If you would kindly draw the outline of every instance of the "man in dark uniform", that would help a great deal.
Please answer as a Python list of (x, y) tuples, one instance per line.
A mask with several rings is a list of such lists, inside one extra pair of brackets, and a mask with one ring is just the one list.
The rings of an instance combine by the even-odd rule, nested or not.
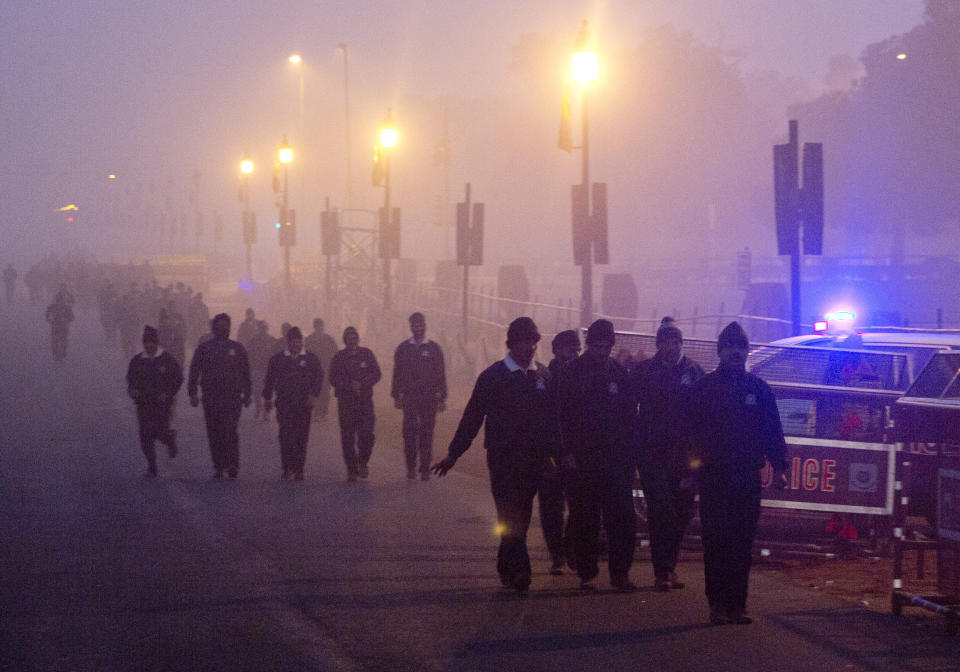
[(175, 397), (183, 382), (183, 378), (180, 364), (171, 353), (160, 348), (157, 330), (149, 325), (144, 327), (143, 340), (144, 350), (130, 360), (126, 377), (129, 394), (136, 404), (140, 444), (148, 465), (146, 476), (151, 478), (157, 475), (155, 440), (167, 445), (170, 458), (177, 455), (175, 431), (170, 428), (171, 412)]
[(360, 478), (367, 478), (369, 474), (368, 465), (375, 439), (374, 432), (375, 419), (372, 399), (373, 387), (381, 378), (381, 372), (377, 361), (371, 350), (359, 346), (359, 336), (355, 327), (349, 326), (343, 332), (344, 348), (333, 357), (330, 368), (330, 381), (338, 401), (338, 412), (344, 461), (347, 469), (347, 481), (353, 482)]
[(531, 568), (526, 541), (533, 505), (544, 463), (557, 448), (556, 406), (548, 369), (533, 358), (540, 335), (533, 319), (519, 316), (508, 327), (506, 345), (509, 351), (504, 359), (493, 364), (480, 374), (445, 458), (431, 468), (440, 476), (445, 475), (468, 448), (485, 421), (486, 425), (484, 443), (501, 539), (497, 559), (497, 570), (503, 585), (525, 595), (531, 582)]
[(14, 266), (12, 264), (8, 264), (4, 270), (3, 275), (3, 280), (5, 285), (7, 304), (12, 305), (13, 303), (18, 273)]
[(683, 335), (671, 318), (664, 318), (656, 334), (657, 353), (652, 357), (637, 364), (631, 373), (631, 385), (638, 407), (635, 435), (638, 451), (638, 463), (645, 498), (656, 591), (667, 591), (684, 587), (675, 572), (684, 532), (693, 515), (695, 493), (689, 477), (689, 446), (691, 435), (693, 386), (704, 376), (703, 368), (682, 353)]
[(609, 356), (616, 339), (612, 323), (601, 318), (589, 326), (586, 337), (587, 351), (566, 367), (559, 386), (559, 406), (564, 466), (572, 471), (569, 496), (571, 508), (571, 528), (577, 572), (583, 589), (596, 590), (599, 550), (599, 532), (601, 512), (609, 543), (609, 570), (611, 586), (626, 593), (637, 588), (629, 579), (635, 542), (635, 515), (632, 498), (636, 459), (631, 443), (631, 434), (635, 413), (635, 406), (626, 371)]
[[(307, 350), (317, 356), (325, 372), (329, 370), (331, 361), (338, 349), (334, 339), (328, 334), (324, 332), (324, 321), (320, 318), (314, 318), (313, 323), (314, 331), (305, 338), (304, 345)], [(329, 378), (324, 378), (314, 417), (314, 421), (327, 416), (330, 400), (330, 387)]]
[[(561, 458), (559, 441), (556, 441), (554, 452), (545, 463), (538, 490), (538, 501), (542, 530), (552, 563), (549, 571), (550, 575), (562, 575), (565, 562), (572, 559), (571, 541), (568, 530), (564, 528), (564, 510), (566, 483), (566, 475), (560, 466)], [(548, 366), (552, 388), (556, 396), (556, 388), (566, 366), (577, 358), (581, 350), (580, 339), (575, 330), (566, 330), (557, 334), (551, 343), (554, 356)]]
[(251, 399), (251, 382), (249, 365), (246, 351), (240, 343), (229, 339), (231, 323), (229, 315), (222, 313), (214, 317), (211, 323), (212, 338), (198, 345), (191, 361), (188, 382), (188, 390), (191, 406), (199, 406), (198, 385), (203, 389), (203, 410), (215, 477), (221, 479), (225, 470), (231, 479), (236, 478), (239, 466), (239, 441), (237, 429), (242, 406), (249, 406)]
[(46, 320), (51, 326), (51, 344), (53, 357), (57, 362), (66, 359), (70, 324), (74, 319), (74, 314), (71, 307), (63, 293), (58, 293), (54, 301), (46, 310), (45, 316)]
[(282, 466), (282, 479), (302, 480), (310, 427), (311, 413), (321, 389), (324, 373), (319, 360), (314, 354), (304, 350), (302, 333), (298, 327), (292, 327), (287, 334), (287, 347), (283, 352), (273, 355), (269, 361), (263, 389), (264, 408), (269, 412), (275, 390)]
[(436, 412), (444, 410), (447, 392), (443, 353), (438, 344), (425, 338), (426, 326), (425, 317), (417, 311), (409, 317), (412, 338), (404, 341), (396, 347), (391, 393), (396, 408), (403, 410), (402, 433), (403, 437), (408, 479), (415, 479), (417, 459), (419, 455), (421, 480), (429, 480), (432, 457), (432, 446)]
[(785, 487), (786, 447), (776, 401), (769, 385), (745, 370), (748, 348), (748, 337), (738, 323), (732, 322), (719, 335), (717, 347), (720, 360), (717, 370), (701, 379), (694, 391), (695, 427), (698, 434), (695, 445), (700, 497), (699, 508), (703, 539), (706, 592), (710, 608), (710, 619), (713, 624), (748, 624), (752, 621), (745, 614), (753, 542), (760, 513), (761, 491), (760, 471), (768, 460), (775, 471), (773, 482), (777, 488)]

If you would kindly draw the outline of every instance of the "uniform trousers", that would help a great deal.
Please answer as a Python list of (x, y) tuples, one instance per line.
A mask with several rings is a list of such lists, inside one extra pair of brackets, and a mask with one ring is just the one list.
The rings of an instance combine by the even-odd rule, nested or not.
[(355, 395), (338, 397), (338, 415), (340, 427), (343, 457), (349, 475), (357, 475), (359, 464), (367, 464), (371, 456), (375, 438), (374, 432), (375, 418), (372, 397), (363, 397)]
[(235, 469), (239, 467), (239, 439), (237, 429), (241, 412), (242, 404), (239, 397), (225, 399), (211, 398), (204, 396), (203, 401), (204, 417), (213, 465), (215, 470), (219, 472), (229, 469)]
[(277, 403), (276, 414), (279, 427), (279, 438), (282, 468), (284, 472), (303, 473), (306, 456), (312, 411), (312, 407), (306, 405), (288, 404)]
[(609, 572), (612, 581), (619, 581), (627, 578), (633, 559), (635, 540), (636, 517), (632, 499), (632, 488), (634, 468), (621, 465), (607, 465), (601, 468), (586, 469), (578, 468), (575, 473), (569, 497), (570, 505), (570, 524), (577, 572), (582, 581), (589, 581), (598, 575), (599, 535), (601, 513), (608, 540)]
[(745, 610), (748, 588), (748, 579), (752, 561), (752, 548), (760, 512), (761, 489), (758, 475), (756, 481), (740, 487), (731, 487), (708, 478), (701, 479), (699, 509), (702, 531), (706, 593), (710, 606), (735, 611)]
[(172, 405), (168, 403), (141, 403), (136, 405), (141, 449), (148, 463), (149, 470), (155, 473), (157, 468), (156, 459), (155, 443), (157, 439), (169, 447), (173, 443), (169, 427), (171, 415)]
[(403, 404), (402, 432), (407, 469), (415, 470), (418, 455), (421, 473), (429, 472), (432, 459), (432, 447), (435, 424), (437, 402), (431, 398), (409, 398), (404, 395)]
[(503, 585), (518, 588), (525, 588), (529, 586), (532, 570), (526, 542), (526, 538), (532, 515), (533, 500), (537, 492), (539, 476), (535, 463), (520, 466), (493, 458), (488, 450), (488, 465), (490, 472), (491, 488), (496, 508), (500, 541), (497, 558), (497, 570)]
[(537, 495), (542, 532), (553, 563), (562, 562), (566, 554), (566, 546), (564, 538), (564, 527), (565, 475), (558, 468), (548, 468), (541, 471)]
[(684, 533), (692, 518), (695, 494), (692, 490), (679, 488), (681, 477), (677, 474), (671, 473), (661, 465), (652, 465), (641, 469), (641, 474), (650, 540), (651, 557), (655, 578), (659, 580), (668, 580), (670, 574), (675, 570)]

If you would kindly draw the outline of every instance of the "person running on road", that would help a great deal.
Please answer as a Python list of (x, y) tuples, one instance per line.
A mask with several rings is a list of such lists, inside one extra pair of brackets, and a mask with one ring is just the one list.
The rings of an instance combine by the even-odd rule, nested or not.
[(416, 312), (409, 317), (409, 321), (412, 337), (399, 344), (394, 354), (394, 367), (391, 393), (396, 408), (403, 410), (402, 431), (408, 479), (415, 479), (418, 456), (421, 480), (429, 480), (432, 457), (432, 446), (436, 413), (444, 411), (447, 391), (443, 352), (438, 344), (426, 338), (426, 321), (422, 313)]
[(786, 446), (776, 401), (770, 387), (763, 381), (745, 370), (749, 344), (747, 335), (737, 322), (731, 322), (719, 335), (717, 346), (720, 362), (718, 368), (700, 381), (694, 391), (694, 426), (697, 431), (694, 464), (699, 483), (699, 509), (704, 550), (705, 585), (712, 625), (752, 623), (745, 612), (753, 543), (760, 513), (761, 491), (760, 471), (768, 460), (774, 470), (773, 485), (778, 488), (786, 487)]
[(372, 350), (359, 346), (359, 335), (355, 327), (349, 326), (343, 332), (344, 348), (333, 357), (330, 368), (330, 381), (338, 401), (338, 411), (343, 455), (347, 471), (347, 482), (353, 482), (360, 478), (366, 479), (369, 475), (368, 463), (371, 457), (375, 439), (374, 430), (375, 418), (372, 398), (374, 385), (381, 379), (381, 371)]
[(242, 406), (249, 406), (251, 399), (251, 382), (249, 364), (246, 351), (240, 343), (229, 339), (231, 323), (229, 315), (222, 313), (214, 317), (211, 323), (211, 331), (213, 338), (198, 345), (191, 361), (188, 382), (188, 390), (191, 406), (199, 406), (198, 385), (203, 391), (203, 410), (215, 477), (221, 479), (225, 470), (230, 478), (237, 478), (239, 466), (239, 440), (237, 429)]
[(159, 347), (158, 331), (150, 325), (144, 327), (142, 339), (144, 350), (130, 360), (126, 377), (129, 395), (136, 405), (141, 449), (147, 461), (146, 477), (155, 477), (157, 473), (155, 442), (158, 440), (166, 445), (171, 459), (177, 455), (176, 432), (170, 428), (171, 412), (175, 397), (183, 382), (180, 364), (171, 353)]
[(486, 426), (484, 439), (492, 492), (496, 508), (500, 541), (497, 560), (497, 569), (502, 585), (525, 596), (531, 582), (531, 567), (526, 538), (532, 514), (533, 500), (537, 492), (544, 464), (556, 450), (557, 433), (556, 406), (548, 368), (533, 359), (541, 335), (530, 317), (519, 317), (509, 324), (506, 341), (508, 355), (483, 371), (478, 378), (445, 458), (431, 468), (439, 476), (444, 476), (467, 450), (482, 426)]
[(301, 330), (294, 326), (287, 333), (287, 347), (283, 352), (273, 355), (269, 361), (262, 393), (265, 408), (269, 412), (275, 391), (281, 455), (282, 479), (303, 480), (311, 416), (322, 386), (324, 372), (319, 360), (314, 354), (304, 350)]

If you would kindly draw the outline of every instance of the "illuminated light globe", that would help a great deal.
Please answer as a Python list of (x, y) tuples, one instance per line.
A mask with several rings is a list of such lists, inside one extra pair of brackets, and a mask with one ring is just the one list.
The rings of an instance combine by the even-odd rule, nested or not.
[(574, 51), (571, 58), (571, 75), (573, 80), (582, 83), (587, 83), (597, 79), (599, 72), (599, 67), (597, 54), (591, 47), (587, 21), (584, 20), (574, 46)]
[(293, 64), (299, 64), (303, 61), (302, 60), (301, 56), (298, 54), (293, 54), (288, 57), (289, 62)]
[(247, 175), (251, 174), (254, 169), (254, 165), (252, 160), (248, 159), (243, 159), (240, 164), (240, 170), (242, 174)]
[(278, 159), (281, 164), (289, 164), (293, 159), (293, 153), (285, 135), (284, 136), (281, 145), (278, 151)]

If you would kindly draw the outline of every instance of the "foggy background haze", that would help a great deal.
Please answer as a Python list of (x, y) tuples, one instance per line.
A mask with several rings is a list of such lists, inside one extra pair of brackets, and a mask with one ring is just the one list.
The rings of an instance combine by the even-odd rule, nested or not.
[[(826, 254), (888, 253), (891, 239), (855, 240), (850, 231), (864, 230), (862, 207), (877, 183), (862, 188), (842, 181), (857, 175), (857, 157), (874, 156), (878, 181), (889, 179), (883, 164), (904, 147), (877, 145), (876, 125), (851, 121), (849, 109), (869, 68), (860, 57), (873, 55), (876, 80), (884, 76), (879, 63), (926, 20), (922, 0), (806, 0), (789, 4), (762, 0), (547, 3), (330, 2), (17, 2), (0, 8), (3, 175), (2, 179), (4, 261), (56, 249), (88, 250), (99, 256), (212, 251), (215, 216), (221, 216), (224, 229), (219, 251), (242, 269), (237, 181), (238, 162), (247, 152), (257, 165), (249, 186), (260, 229), (255, 253), (258, 275), (276, 274), (281, 258), (269, 225), (276, 218), (270, 168), (284, 132), (295, 151), (290, 170), (291, 206), (297, 209), (300, 233), (294, 260), (319, 254), (318, 214), (327, 195), (335, 206), (346, 207), (342, 41), (349, 48), (353, 207), (376, 209), (383, 193), (370, 185), (371, 151), (388, 106), (401, 136), (393, 157), (393, 203), (403, 209), (402, 257), (431, 260), (453, 256), (453, 207), (468, 180), (486, 208), (486, 264), (549, 258), (576, 276), (570, 245), (569, 187), (580, 180), (579, 151), (569, 155), (556, 149), (563, 78), (581, 19), (588, 18), (602, 65), (591, 99), (591, 178), (609, 183), (611, 266), (640, 273), (644, 262), (730, 255), (747, 245), (760, 254), (774, 255), (771, 144), (786, 141), (787, 118), (799, 118), (801, 141), (824, 142), (827, 191)], [(956, 230), (955, 200), (916, 228), (929, 237)], [(302, 53), (305, 91), (304, 133), (298, 134), (298, 73), (286, 56)], [(75, 227), (66, 227), (54, 209), (72, 202), (81, 207)], [(445, 117), (449, 128), (449, 173), (437, 161)], [(173, 244), (164, 227), (188, 217), (188, 234)], [(574, 145), (579, 143), (578, 98), (572, 102)], [(881, 205), (874, 205), (870, 221), (888, 218)], [(956, 31), (944, 47), (956, 59)], [(203, 233), (195, 235), (196, 212), (203, 216)], [(934, 109), (930, 124), (947, 121)]]

